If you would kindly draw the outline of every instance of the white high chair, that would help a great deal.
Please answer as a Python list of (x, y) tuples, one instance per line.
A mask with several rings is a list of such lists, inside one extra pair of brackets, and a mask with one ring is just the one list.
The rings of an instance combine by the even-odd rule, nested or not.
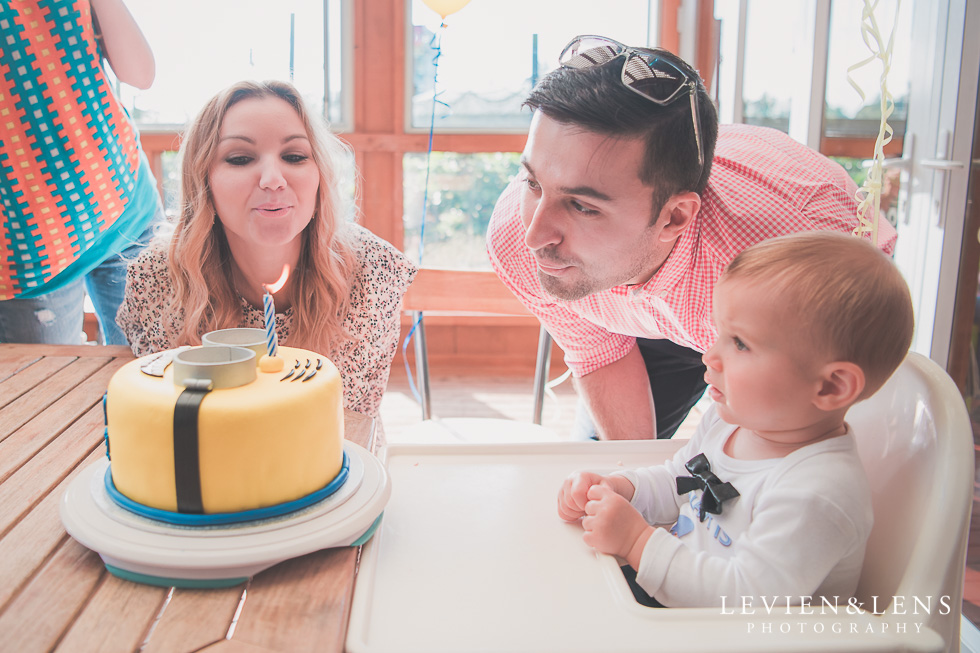
[(876, 519), (856, 597), (870, 608), (876, 595), (878, 613), (849, 614), (842, 598), (840, 614), (780, 606), (768, 613), (756, 602), (753, 613), (735, 607), (686, 609), (647, 609), (634, 601), (615, 558), (596, 553), (582, 542), (580, 525), (560, 522), (555, 507), (557, 489), (570, 472), (586, 468), (602, 472), (660, 462), (673, 454), (685, 441), (656, 441), (429, 446), (391, 445), (386, 455), (394, 490), (378, 532), (363, 550), (354, 596), (346, 648), (353, 653), (387, 653), (471, 651), (562, 651), (566, 653), (669, 651), (957, 651), (965, 555), (974, 475), (972, 435), (965, 407), (954, 383), (935, 363), (912, 353), (893, 377), (872, 399), (856, 406), (848, 418), (858, 434), (860, 453), (870, 476)]
[[(947, 650), (958, 650), (964, 573), (975, 476), (974, 449), (971, 426), (962, 397), (952, 380), (940, 367), (924, 356), (912, 352), (896, 373), (874, 397), (853, 407), (847, 418), (858, 434), (859, 452), (872, 487), (875, 522), (867, 549), (856, 598), (869, 604), (876, 595), (882, 608), (890, 596), (906, 597), (906, 610), (914, 597), (933, 597), (933, 610), (925, 624), (943, 638)], [(941, 596), (948, 596), (950, 609), (944, 616), (934, 603)]]

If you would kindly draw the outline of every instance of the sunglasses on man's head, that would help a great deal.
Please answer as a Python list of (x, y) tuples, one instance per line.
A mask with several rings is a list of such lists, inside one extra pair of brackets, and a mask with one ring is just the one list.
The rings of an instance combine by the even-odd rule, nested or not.
[(667, 51), (642, 48), (632, 48), (609, 38), (591, 35), (584, 35), (575, 38), (565, 46), (558, 60), (563, 68), (582, 69), (603, 65), (625, 55), (620, 79), (626, 87), (660, 106), (667, 106), (686, 94), (690, 97), (691, 115), (697, 149), (699, 170), (696, 179), (700, 179), (704, 166), (704, 155), (701, 137), (700, 118), (698, 108), (698, 80), (669, 60)]

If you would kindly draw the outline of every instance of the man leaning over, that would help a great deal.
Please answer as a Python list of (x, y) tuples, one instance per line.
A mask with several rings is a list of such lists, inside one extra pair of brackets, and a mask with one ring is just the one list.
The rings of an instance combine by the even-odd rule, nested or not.
[[(724, 267), (740, 251), (761, 240), (807, 230), (853, 231), (858, 224), (855, 184), (841, 167), (776, 130), (744, 125), (718, 126), (716, 111), (696, 71), (669, 51), (628, 47), (604, 37), (577, 37), (563, 50), (560, 67), (541, 80), (524, 103), (534, 111), (519, 174), (498, 199), (487, 234), (490, 261), (499, 277), (540, 320), (563, 350), (587, 414), (575, 428), (589, 434), (605, 439), (670, 438), (706, 388), (702, 355), (717, 338), (710, 316), (712, 290)], [(885, 223), (879, 226), (878, 245), (890, 254), (895, 244), (895, 230)]]

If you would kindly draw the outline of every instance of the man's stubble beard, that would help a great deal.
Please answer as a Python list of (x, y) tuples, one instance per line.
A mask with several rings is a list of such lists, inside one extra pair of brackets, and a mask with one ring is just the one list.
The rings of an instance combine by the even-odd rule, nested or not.
[(592, 279), (583, 279), (575, 282), (571, 285), (566, 286), (558, 279), (539, 271), (538, 276), (543, 288), (551, 296), (562, 301), (575, 301), (586, 297), (600, 290)]

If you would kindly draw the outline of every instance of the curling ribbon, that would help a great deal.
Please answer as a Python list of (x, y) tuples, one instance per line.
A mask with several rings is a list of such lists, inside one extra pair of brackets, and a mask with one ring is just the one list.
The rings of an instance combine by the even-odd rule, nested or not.
[[(430, 48), (435, 52), (432, 60), (433, 66), (433, 96), (426, 159), (426, 169), (420, 230), (418, 256), (419, 268), (422, 266), (425, 238), (425, 226), (427, 214), (429, 185), (436, 109), (438, 104), (448, 108), (448, 104), (439, 100), (438, 81), (438, 67), (441, 54), (441, 37), (446, 25), (444, 21), (430, 42)], [(422, 401), (421, 395), (415, 384), (407, 356), (407, 348), (421, 321), (421, 313), (415, 320), (402, 345), (402, 354), (411, 392), (418, 402)]]
[(887, 45), (885, 45), (874, 13), (878, 1), (864, 0), (861, 29), (863, 40), (872, 54), (867, 58), (847, 68), (847, 80), (863, 100), (867, 97), (864, 92), (851, 76), (852, 72), (869, 64), (877, 58), (882, 64), (882, 72), (880, 78), (880, 103), (881, 115), (879, 129), (874, 148), (873, 161), (864, 182), (855, 197), (858, 201), (857, 216), (859, 223), (852, 233), (858, 237), (870, 232), (872, 243), (878, 245), (878, 221), (880, 217), (880, 206), (884, 156), (883, 149), (893, 138), (893, 128), (886, 122), (894, 110), (893, 98), (887, 86), (887, 78), (891, 67), (895, 27), (901, 0), (896, 1), (895, 20)]

